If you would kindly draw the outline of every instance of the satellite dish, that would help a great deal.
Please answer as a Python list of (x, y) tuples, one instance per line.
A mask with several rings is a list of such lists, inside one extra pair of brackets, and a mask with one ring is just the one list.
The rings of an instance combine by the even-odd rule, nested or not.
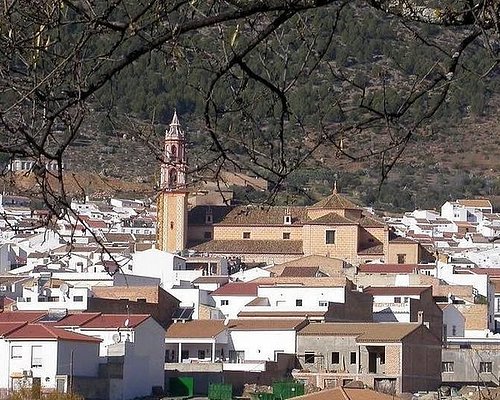
[(69, 292), (69, 288), (68, 284), (64, 283), (62, 283), (59, 288), (59, 290), (60, 290), (62, 294), (67, 296), (68, 292)]
[(129, 326), (129, 319), (127, 318), (124, 322), (124, 326), (127, 327)]
[(113, 333), (112, 339), (114, 343), (120, 343), (121, 341), (121, 337), (120, 333), (115, 333), (114, 335)]

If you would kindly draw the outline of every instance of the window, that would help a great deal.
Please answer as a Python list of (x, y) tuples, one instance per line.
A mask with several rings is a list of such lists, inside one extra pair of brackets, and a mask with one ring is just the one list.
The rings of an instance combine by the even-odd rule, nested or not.
[(500, 297), (496, 297), (495, 300), (495, 311), (496, 313), (500, 313)]
[(33, 368), (42, 367), (42, 346), (32, 346), (31, 349), (31, 367)]
[(295, 302), (298, 307), (302, 306), (302, 299), (296, 299), (296, 302)]
[(453, 325), (452, 328), (452, 336), (456, 336), (457, 332), (456, 331), (456, 325)]
[(379, 356), (380, 364), (383, 365), (385, 364), (385, 353), (380, 353)]
[(442, 372), (454, 372), (454, 362), (448, 361), (444, 361), (446, 362), (442, 362)]
[(479, 372), (482, 373), (491, 373), (492, 371), (492, 362), (480, 362), (479, 368)]
[(397, 263), (400, 264), (405, 264), (406, 262), (406, 254), (397, 254)]
[(290, 232), (283, 232), (283, 238), (284, 240), (288, 240), (292, 237), (291, 236)]
[(350, 352), (350, 364), (356, 364), (357, 359), (356, 352)]
[(332, 352), (331, 355), (331, 363), (334, 364), (339, 364), (340, 360), (340, 356), (339, 352)]
[(22, 346), (12, 346), (11, 349), (11, 359), (17, 359), (22, 358)]
[(320, 308), (321, 307), (325, 307), (328, 306), (328, 301), (326, 301), (320, 300), (318, 304)]
[(326, 230), (325, 235), (325, 243), (328, 244), (335, 244), (335, 231), (333, 230)]
[(243, 232), (242, 236), (244, 240), (245, 239), (250, 239), (250, 232)]
[(210, 231), (205, 231), (204, 234), (204, 238), (207, 239), (211, 239), (212, 235)]
[(401, 297), (394, 297), (394, 303), (401, 303)]
[(73, 301), (76, 302), (83, 302), (83, 296), (73, 296)]
[(206, 224), (212, 224), (213, 222), (213, 218), (212, 214), (206, 214), (206, 216), (205, 220)]
[(232, 363), (243, 363), (245, 360), (245, 351), (229, 350), (229, 361)]
[(308, 364), (313, 364), (315, 360), (315, 356), (314, 352), (305, 352), (305, 363)]
[(205, 350), (198, 350), (198, 356), (197, 358), (201, 360), (205, 359)]
[(291, 215), (285, 215), (284, 218), (284, 224), (290, 225), (292, 223), (292, 219)]
[(229, 305), (229, 300), (221, 300), (221, 306), (225, 306)]

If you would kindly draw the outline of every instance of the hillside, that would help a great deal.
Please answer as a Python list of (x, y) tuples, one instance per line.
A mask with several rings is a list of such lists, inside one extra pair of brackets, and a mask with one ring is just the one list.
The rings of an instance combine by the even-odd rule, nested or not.
[[(467, 30), (405, 22), (357, 2), (349, 2), (340, 10), (334, 5), (301, 13), (282, 25), (247, 53), (247, 46), (270, 21), (266, 18), (251, 18), (194, 31), (139, 58), (122, 70), (88, 101), (88, 113), (76, 138), (65, 151), (66, 171), (78, 181), (68, 183), (71, 192), (102, 195), (114, 193), (153, 193), (158, 180), (162, 135), (175, 107), (189, 137), (189, 162), (192, 180), (213, 175), (222, 167), (258, 175), (268, 180), (273, 191), (272, 202), (308, 204), (327, 193), (334, 183), (360, 203), (387, 210), (402, 211), (417, 207), (434, 208), (451, 198), (485, 196), (500, 197), (499, 166), (500, 146), (498, 112), (500, 105), (498, 68), (492, 68), (491, 43), (480, 38), (465, 49), (452, 75), (447, 75), (457, 45), (471, 32)], [(249, 190), (237, 190), (239, 201), (268, 201), (270, 195)], [(109, 46), (104, 35), (88, 48), (88, 60)], [(134, 39), (121, 44), (123, 53), (133, 48), (138, 43)], [(242, 59), (235, 57), (228, 68), (229, 56), (241, 53)], [(73, 38), (77, 30), (60, 33)], [(31, 184), (20, 182), (21, 191)], [(404, 151), (398, 159), (397, 154), (404, 147)]]

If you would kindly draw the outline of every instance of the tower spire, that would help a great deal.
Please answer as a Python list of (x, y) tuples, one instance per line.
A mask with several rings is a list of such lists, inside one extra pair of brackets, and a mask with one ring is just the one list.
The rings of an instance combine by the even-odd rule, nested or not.
[(163, 152), (163, 159), (161, 165), (161, 175), (160, 190), (157, 207), (158, 211), (157, 236), (157, 248), (169, 252), (176, 252), (184, 250), (186, 246), (187, 232), (187, 204), (188, 192), (186, 188), (187, 160), (186, 151), (186, 140), (185, 135), (180, 125), (176, 110), (174, 110), (172, 120), (165, 133)]
[(163, 158), (161, 169), (161, 190), (169, 190), (184, 189), (186, 184), (186, 180), (187, 162), (185, 148), (186, 146), (185, 135), (180, 125), (176, 110), (174, 110), (173, 117), (168, 129), (166, 130), (164, 143)]

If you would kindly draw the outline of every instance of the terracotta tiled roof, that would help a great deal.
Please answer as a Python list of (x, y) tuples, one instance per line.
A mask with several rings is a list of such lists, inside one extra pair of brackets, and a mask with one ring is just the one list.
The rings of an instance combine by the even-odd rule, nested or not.
[(63, 254), (71, 252), (72, 253), (88, 253), (96, 251), (99, 247), (95, 244), (87, 245), (74, 244), (72, 245), (64, 245), (57, 248), (53, 250), (54, 255), (55, 254), (59, 254), (63, 253)]
[(303, 257), (284, 263), (278, 265), (284, 268), (289, 267), (322, 267), (326, 266), (338, 268), (343, 266), (343, 260), (340, 259), (327, 257), (319, 255), (311, 255)]
[(138, 251), (143, 251), (148, 250), (154, 248), (154, 244), (152, 243), (142, 243), (138, 242), (140, 243), (135, 243), (135, 251), (140, 252)]
[(214, 338), (226, 329), (226, 327), (223, 320), (193, 320), (182, 323), (174, 323), (170, 325), (166, 332), (166, 338), (169, 339), (194, 338)]
[(335, 276), (342, 275), (342, 270), (344, 265), (344, 261), (340, 259), (332, 258), (327, 257), (318, 255), (312, 255), (303, 257), (284, 263), (276, 265), (266, 269), (276, 275), (281, 275), (284, 269), (288, 267), (313, 268), (317, 267), (322, 272), (330, 276)]
[(417, 244), (417, 242), (410, 238), (406, 237), (397, 236), (393, 236), (389, 238), (391, 244), (392, 243), (408, 243)]
[(465, 274), (480, 275), (487, 275), (491, 277), (500, 277), (500, 268), (479, 268), (475, 267), (477, 268), (471, 268), (455, 269), (455, 273)]
[(69, 314), (64, 318), (52, 324), (55, 326), (62, 327), (77, 327), (82, 326), (86, 323), (100, 315), (100, 313), (80, 313), (76, 314)]
[(258, 297), (254, 299), (247, 304), (245, 305), (248, 306), (270, 306), (270, 302), (268, 298), (266, 297)]
[(370, 264), (363, 264), (359, 265), (358, 270), (359, 273), (414, 273), (418, 270), (419, 266), (416, 264), (383, 264), (374, 263)]
[(91, 228), (96, 229), (106, 229), (108, 226), (105, 221), (98, 219), (87, 219), (85, 222), (86, 225)]
[(229, 282), (229, 278), (228, 277), (220, 276), (202, 276), (197, 278), (191, 282), (195, 284), (206, 283), (210, 283), (225, 284)]
[(472, 239), (473, 243), (481, 243), (486, 244), (491, 242), (485, 237), (481, 234), (477, 233), (475, 233), (472, 235)]
[(285, 215), (291, 215), (292, 219), (292, 225), (301, 224), (307, 219), (305, 207), (266, 206), (239, 206), (232, 209), (219, 223), (221, 225), (265, 226), (273, 225), (284, 226), (284, 219)]
[(420, 295), (427, 290), (431, 289), (431, 286), (425, 287), (407, 286), (399, 287), (395, 286), (383, 287), (370, 287), (372, 286), (363, 288), (363, 292), (376, 296), (376, 295), (381, 296), (388, 295), (392, 296), (393, 295)]
[(459, 227), (465, 227), (476, 230), (475, 229), (475, 224), (469, 222), (463, 221), (453, 221), (453, 223)]
[(367, 228), (383, 228), (387, 226), (384, 222), (378, 219), (377, 217), (369, 215), (363, 215), (363, 216), (358, 222), (362, 227)]
[(344, 196), (338, 193), (334, 192), (332, 194), (311, 206), (311, 208), (341, 209), (360, 209), (360, 207), (355, 204)]
[(91, 336), (89, 336), (56, 328), (45, 324), (26, 324), (6, 335), (7, 338), (12, 339), (23, 339), (30, 340), (34, 339), (39, 340), (59, 340), (76, 341), (93, 342), (97, 343), (101, 342), (101, 339)]
[(27, 276), (18, 276), (6, 275), (2, 275), (4, 276), (0, 276), (0, 285), (10, 285), (16, 282), (20, 282), (24, 280), (28, 280), (30, 278)]
[(316, 276), (319, 271), (319, 267), (293, 267), (289, 266), (289, 267), (284, 268), (281, 274), (279, 275), (282, 277), (316, 277)]
[(257, 292), (258, 284), (253, 282), (231, 282), (219, 288), (211, 293), (212, 296), (257, 296)]
[(141, 324), (149, 318), (151, 318), (150, 315), (144, 314), (133, 314), (129, 315), (117, 314), (101, 314), (80, 326), (83, 328), (88, 329), (98, 328), (99, 329), (115, 329), (119, 327), (125, 327), (126, 320), (128, 320), (127, 328), (135, 328)]
[(211, 213), (212, 217), (212, 222), (213, 224), (222, 222), (227, 214), (231, 212), (234, 207), (230, 206), (215, 206), (199, 205), (194, 207), (188, 211), (188, 225), (206, 225), (206, 217), (207, 213)]
[(361, 249), (358, 251), (358, 255), (379, 255), (384, 254), (384, 248), (383, 244), (377, 244), (373, 246), (367, 248)]
[(344, 277), (282, 277), (265, 277), (257, 278), (249, 283), (255, 283), (259, 286), (287, 286), (310, 287), (345, 287), (347, 283), (347, 279)]
[(4, 312), (0, 313), (0, 322), (33, 322), (37, 321), (47, 314), (46, 312), (19, 311), (14, 311), (12, 312)]
[(27, 324), (26, 322), (0, 322), (0, 337), (3, 337), (14, 331)]
[(130, 234), (126, 233), (107, 233), (103, 236), (105, 236), (105, 241), (108, 243), (130, 243), (135, 241), (134, 237)]
[(350, 219), (344, 217), (334, 212), (332, 212), (315, 219), (309, 220), (305, 223), (314, 225), (315, 224), (341, 225), (355, 225), (358, 223)]
[(416, 323), (368, 323), (331, 323), (311, 324), (299, 331), (298, 335), (317, 336), (355, 336), (358, 342), (399, 342), (405, 337), (422, 326)]
[(491, 279), (491, 283), (492, 283), (495, 289), (495, 293), (500, 293), (500, 277), (498, 278), (496, 277)]
[(457, 202), (457, 203), (466, 207), (470, 207), (485, 208), (492, 207), (490, 200), (486, 199), (459, 199), (455, 201)]
[(306, 325), (307, 323), (305, 318), (301, 318), (297, 319), (289, 318), (279, 319), (281, 318), (266, 318), (262, 319), (258, 318), (250, 318), (248, 319), (238, 319), (230, 320), (227, 325), (228, 329), (233, 330), (296, 330), (300, 329)]
[(241, 311), (237, 314), (239, 318), (268, 318), (272, 320), (276, 318), (291, 318), (320, 319), (324, 319), (328, 311), (310, 311), (305, 310), (301, 311), (278, 311), (280, 310), (272, 311), (255, 311)]
[(201, 252), (232, 254), (303, 254), (302, 241), (294, 240), (250, 240), (252, 239), (245, 240), (212, 240), (193, 247), (192, 249)]

